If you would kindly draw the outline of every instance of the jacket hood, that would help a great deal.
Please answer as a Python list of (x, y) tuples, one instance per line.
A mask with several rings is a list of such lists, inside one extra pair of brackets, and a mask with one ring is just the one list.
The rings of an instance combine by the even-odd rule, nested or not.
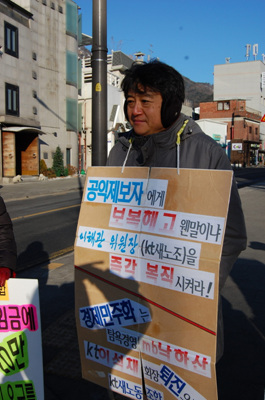
[(164, 146), (171, 147), (176, 145), (177, 138), (177, 134), (183, 125), (185, 121), (188, 121), (182, 133), (181, 132), (180, 140), (182, 141), (197, 133), (202, 132), (199, 126), (192, 118), (185, 115), (181, 113), (179, 117), (171, 127), (158, 133), (146, 136), (137, 135), (133, 129), (129, 131), (124, 133), (119, 137), (118, 141), (120, 141), (122, 145), (129, 148), (131, 142), (133, 143), (133, 147), (137, 148), (141, 148), (147, 144), (145, 143), (152, 144), (148, 142), (151, 142), (158, 146)]
[(181, 113), (179, 117), (171, 127), (160, 132), (146, 136), (137, 135), (133, 129), (121, 134), (114, 147), (110, 153), (107, 161), (107, 165), (122, 165), (123, 167), (128, 166), (156, 166), (168, 168), (177, 167), (179, 172), (181, 165), (180, 160), (186, 143), (189, 138), (194, 137), (198, 133), (202, 132), (200, 128), (193, 119)]

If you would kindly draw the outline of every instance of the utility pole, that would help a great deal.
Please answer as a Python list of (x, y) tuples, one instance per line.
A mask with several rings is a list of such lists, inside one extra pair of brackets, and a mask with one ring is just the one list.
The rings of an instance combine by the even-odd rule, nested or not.
[(2, 142), (3, 144), (2, 137), (2, 125), (0, 122), (0, 181), (2, 180), (3, 176), (3, 147)]
[(92, 122), (92, 166), (102, 166), (106, 165), (107, 155), (107, 76), (107, 0), (93, 0), (93, 30), (92, 53)]

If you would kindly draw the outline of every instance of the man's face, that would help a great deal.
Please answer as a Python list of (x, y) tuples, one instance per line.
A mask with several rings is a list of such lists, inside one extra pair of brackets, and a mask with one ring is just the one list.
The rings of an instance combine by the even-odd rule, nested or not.
[(144, 136), (160, 132), (160, 131), (164, 130), (161, 120), (161, 115), (162, 97), (160, 93), (151, 91), (147, 88), (146, 90), (141, 93), (130, 91), (126, 100), (127, 102), (127, 112), (129, 121), (134, 130), (136, 134)]

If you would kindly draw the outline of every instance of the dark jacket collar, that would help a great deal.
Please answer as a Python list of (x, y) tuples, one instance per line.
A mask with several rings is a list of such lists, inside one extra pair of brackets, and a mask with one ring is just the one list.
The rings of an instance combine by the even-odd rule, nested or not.
[(137, 135), (133, 129), (128, 132), (126, 132), (120, 136), (119, 141), (128, 148), (131, 141), (134, 148), (139, 149), (147, 147), (151, 147), (154, 145), (171, 148), (176, 145), (177, 133), (181, 128), (186, 120), (188, 119), (188, 123), (185, 128), (181, 136), (181, 140), (185, 140), (193, 134), (195, 134), (201, 131), (200, 127), (193, 121), (193, 119), (181, 113), (179, 117), (171, 127), (158, 133), (146, 136)]

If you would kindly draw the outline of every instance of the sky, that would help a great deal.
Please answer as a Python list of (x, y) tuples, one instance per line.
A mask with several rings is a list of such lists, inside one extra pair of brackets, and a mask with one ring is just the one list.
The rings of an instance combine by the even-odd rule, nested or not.
[[(107, 0), (107, 39), (108, 53), (119, 50), (131, 56), (140, 51), (145, 54), (145, 58), (157, 58), (175, 68), (183, 75), (193, 81), (214, 84), (214, 65), (225, 64), (228, 57), (230, 63), (247, 62), (246, 51), (246, 44), (251, 45), (248, 61), (263, 60), (262, 54), (265, 54), (265, 0), (224, 0), (220, 1), (210, 0)], [(82, 32), (91, 36), (93, 31), (92, 25), (93, 5), (93, 0), (74, 0), (81, 7), (82, 21)], [(258, 44), (258, 54), (255, 59), (252, 48), (254, 44)]]

